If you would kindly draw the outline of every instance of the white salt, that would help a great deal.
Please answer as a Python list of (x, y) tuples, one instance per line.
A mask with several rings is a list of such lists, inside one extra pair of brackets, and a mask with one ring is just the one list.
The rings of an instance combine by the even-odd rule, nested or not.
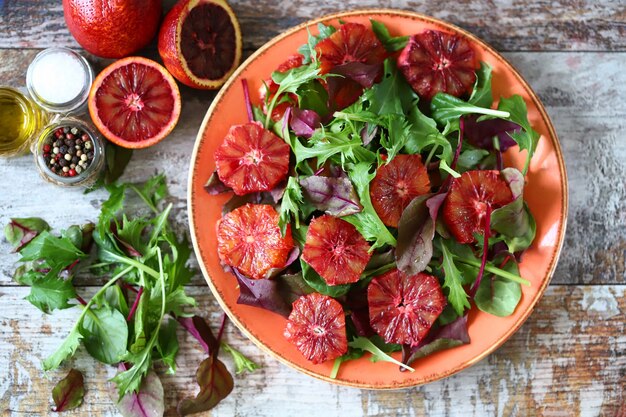
[(33, 89), (41, 99), (52, 104), (65, 104), (75, 99), (81, 94), (86, 83), (87, 74), (83, 63), (75, 56), (70, 53), (63, 51), (55, 51), (44, 55), (39, 58), (32, 69), (32, 83)]

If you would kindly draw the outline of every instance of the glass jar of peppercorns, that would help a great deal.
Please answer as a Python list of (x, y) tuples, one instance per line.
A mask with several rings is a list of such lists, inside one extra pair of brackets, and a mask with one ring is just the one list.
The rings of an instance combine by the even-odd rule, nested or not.
[(53, 120), (51, 124), (44, 128), (33, 146), (33, 154), (42, 177), (52, 183), (63, 186), (88, 186), (93, 184), (98, 178), (104, 167), (104, 144), (94, 128), (84, 121), (70, 117), (60, 118)]

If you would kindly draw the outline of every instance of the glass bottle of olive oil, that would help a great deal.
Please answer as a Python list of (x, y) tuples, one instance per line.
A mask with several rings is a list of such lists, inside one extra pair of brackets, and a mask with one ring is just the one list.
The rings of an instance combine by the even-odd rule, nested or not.
[(48, 115), (23, 94), (19, 91), (13, 88), (0, 86), (0, 157), (7, 157), (21, 154), (27, 150), (35, 136), (41, 129), (48, 120)]

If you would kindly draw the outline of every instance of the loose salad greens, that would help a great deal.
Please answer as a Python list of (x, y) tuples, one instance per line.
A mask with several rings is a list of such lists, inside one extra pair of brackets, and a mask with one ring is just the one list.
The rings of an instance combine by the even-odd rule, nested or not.
[[(210, 409), (230, 393), (234, 385), (230, 373), (218, 358), (219, 346), (232, 355), (238, 374), (244, 370), (253, 371), (258, 366), (221, 340), (226, 318), (216, 339), (203, 318), (187, 313), (198, 303), (184, 291), (194, 273), (187, 265), (191, 251), (187, 240), (178, 238), (170, 225), (171, 203), (167, 203), (166, 178), (159, 174), (143, 184), (115, 184), (107, 186), (110, 196), (102, 205), (98, 222), (71, 226), (55, 235), (46, 221), (39, 218), (13, 218), (5, 229), (5, 236), (21, 256), (14, 278), (16, 282), (30, 287), (30, 294), (25, 298), (47, 315), (57, 310), (72, 308), (80, 310), (76, 321), (63, 342), (43, 363), (44, 372), (55, 369), (73, 357), (80, 345), (95, 359), (105, 364), (117, 366), (119, 372), (112, 379), (119, 395), (118, 407), (124, 416), (145, 415), (162, 415), (164, 397), (162, 384), (153, 369), (157, 362), (165, 367), (167, 373), (175, 373), (179, 344), (175, 329), (180, 325), (200, 341), (209, 356), (200, 365), (197, 375), (200, 392), (196, 398), (183, 400), (179, 406), (180, 416)], [(82, 373), (74, 369), (52, 390), (57, 412), (80, 406), (84, 393)], [(140, 413), (134, 408), (148, 400), (153, 406), (151, 414)], [(78, 277), (85, 279), (85, 285), (99, 285), (94, 293), (75, 284)], [(134, 194), (145, 208), (131, 211), (128, 207), (136, 207), (137, 202), (127, 203)]]
[[(318, 32), (263, 83), (260, 106), (251, 106), (246, 81), (243, 85), (250, 117), (249, 123), (233, 126), (215, 155), (217, 169), (205, 187), (210, 194), (233, 191), (235, 195), (224, 205), (222, 218), (217, 225), (217, 251), (225, 267), (235, 275), (240, 288), (240, 303), (267, 309), (288, 317), (284, 335), (313, 364), (335, 359), (331, 377), (337, 376), (342, 363), (370, 353), (372, 361), (389, 361), (410, 372), (413, 361), (434, 352), (469, 343), (467, 313), (473, 306), (495, 316), (512, 315), (521, 298), (521, 286), (531, 283), (519, 275), (518, 260), (535, 238), (536, 224), (523, 198), (524, 178), (540, 137), (528, 121), (526, 104), (521, 96), (499, 97), (496, 109), (492, 92), (492, 68), (485, 62), (478, 63), (469, 41), (457, 35), (431, 30), (411, 36), (393, 36), (381, 22), (371, 21), (372, 27), (346, 21), (337, 26), (318, 25)], [(521, 171), (505, 166), (502, 154), (515, 145), (527, 154)], [(402, 350), (400, 361), (389, 354)]]

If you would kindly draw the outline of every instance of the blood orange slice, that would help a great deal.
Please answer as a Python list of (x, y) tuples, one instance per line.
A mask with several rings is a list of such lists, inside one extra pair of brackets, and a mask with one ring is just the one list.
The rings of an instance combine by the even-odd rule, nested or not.
[(513, 195), (507, 183), (500, 175), (500, 171), (490, 170), (475, 170), (465, 172), (460, 177), (453, 180), (443, 208), (443, 219), (449, 230), (460, 243), (471, 243), (475, 241), (474, 232), (483, 233), (484, 225), (483, 219), (486, 214), (488, 205), (492, 209), (497, 209), (513, 201)]
[(354, 23), (343, 23), (337, 31), (327, 38), (319, 42), (315, 47), (315, 51), (318, 56), (321, 67), (321, 73), (325, 74), (331, 71), (333, 67), (353, 62), (369, 64), (382, 64), (387, 55), (386, 51), (372, 30), (362, 24)]
[(316, 364), (337, 358), (347, 352), (347, 341), (344, 311), (339, 303), (331, 297), (315, 293), (299, 297), (293, 304), (293, 309), (288, 320), (284, 335), (291, 343), (295, 344), (304, 357)]
[(407, 276), (395, 269), (374, 278), (368, 286), (368, 299), (371, 327), (388, 343), (417, 345), (424, 337), (446, 305), (446, 298), (437, 279), (433, 276), (425, 273), (420, 273), (414, 276)]
[(218, 256), (226, 265), (236, 268), (248, 277), (255, 279), (267, 278), (267, 274), (276, 268), (283, 268), (287, 262), (288, 256), (294, 245), (290, 225), (287, 225), (286, 234), (282, 236), (278, 224), (279, 216), (275, 209), (269, 205), (246, 204), (224, 215), (217, 223)]
[(153, 61), (142, 57), (130, 57), (117, 61), (107, 67), (96, 77), (89, 94), (88, 105), (91, 118), (98, 129), (106, 138), (120, 146), (127, 148), (145, 148), (162, 140), (170, 133), (177, 123), (181, 109), (180, 93), (175, 81), (165, 68)]
[(224, 140), (215, 153), (215, 157), (219, 179), (228, 186), (238, 195), (242, 195), (253, 192), (271, 190), (286, 177), (288, 172), (290, 147), (282, 140), (256, 122), (252, 122), (244, 124), (232, 126)]
[(368, 262), (371, 255), (369, 251), (370, 246), (354, 226), (346, 221), (330, 215), (323, 215), (312, 220), (309, 226), (303, 251), (302, 258), (325, 280), (328, 285), (335, 285), (353, 283), (358, 281)]
[(429, 100), (439, 92), (444, 92), (458, 97), (470, 92), (476, 79), (475, 73), (476, 65), (475, 53), (467, 40), (459, 36), (433, 30), (429, 30), (412, 36), (398, 58), (398, 67), (414, 90), (422, 98)]
[(378, 168), (376, 175), (370, 186), (370, 196), (375, 210), (385, 225), (396, 228), (403, 211), (415, 197), (428, 193), (430, 189), (430, 182), (426, 167), (423, 165), (420, 154), (410, 155), (399, 154), (389, 163)]
[(190, 87), (202, 89), (215, 89), (220, 87), (240, 64), (242, 53), (242, 39), (239, 23), (233, 11), (225, 0), (180, 0), (170, 11), (166, 16), (160, 30), (158, 44), (159, 53), (166, 67), (176, 79)]

